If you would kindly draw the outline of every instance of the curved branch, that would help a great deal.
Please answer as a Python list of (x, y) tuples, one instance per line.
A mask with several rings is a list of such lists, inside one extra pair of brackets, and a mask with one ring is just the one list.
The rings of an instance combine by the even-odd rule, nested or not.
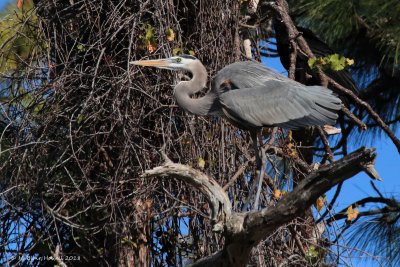
[[(150, 170), (144, 171), (146, 172), (140, 176), (145, 177), (171, 177), (185, 182), (196, 188), (206, 197), (211, 209), (211, 219), (214, 226), (213, 231), (221, 231), (224, 223), (231, 215), (232, 206), (228, 197), (224, 190), (214, 179), (199, 171), (188, 166), (172, 162), (167, 157), (165, 163), (161, 166), (156, 167)], [(218, 224), (222, 222), (222, 225)]]
[(192, 266), (245, 266), (248, 262), (251, 250), (255, 246), (263, 239), (281, 226), (302, 215), (316, 200), (320, 196), (336, 185), (350, 178), (363, 170), (364, 165), (372, 162), (376, 155), (373, 149), (368, 149), (362, 148), (345, 157), (308, 175), (304, 180), (299, 183), (295, 189), (280, 200), (275, 207), (269, 207), (261, 210), (244, 213), (233, 213), (229, 220), (226, 222), (224, 234), (225, 238), (225, 245), (224, 249), (212, 255), (198, 261)]

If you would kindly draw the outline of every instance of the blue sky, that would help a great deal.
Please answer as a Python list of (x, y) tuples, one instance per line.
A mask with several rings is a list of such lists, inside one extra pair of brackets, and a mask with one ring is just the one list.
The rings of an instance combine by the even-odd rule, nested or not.
[[(12, 2), (12, 0), (0, 0), (0, 9), (3, 9), (6, 4), (10, 2)], [(15, 1), (14, 1), (15, 3), (17, 2)]]
[[(378, 156), (376, 160), (376, 168), (383, 180), (382, 182), (375, 182), (378, 189), (387, 196), (393, 196), (399, 198), (400, 186), (400, 157), (395, 146), (393, 144), (390, 139), (383, 135), (383, 136), (372, 141), (372, 144), (366, 144), (367, 147), (371, 146), (376, 147)], [(362, 173), (345, 182), (338, 200), (334, 208), (338, 211), (352, 203), (367, 196), (376, 196), (370, 185), (370, 179), (366, 174)], [(265, 64), (281, 73), (285, 74), (286, 72), (281, 65), (278, 58), (269, 58), (264, 61)], [(0, 10), (9, 2), (16, 4), (17, 0), (0, 0)], [(374, 266), (372, 265), (366, 265), (353, 261), (353, 266)], [(334, 190), (332, 190), (327, 194), (328, 200), (332, 197)], [(356, 149), (360, 146), (354, 146), (348, 150), (351, 151)], [(400, 132), (397, 132), (397, 136), (399, 136)]]

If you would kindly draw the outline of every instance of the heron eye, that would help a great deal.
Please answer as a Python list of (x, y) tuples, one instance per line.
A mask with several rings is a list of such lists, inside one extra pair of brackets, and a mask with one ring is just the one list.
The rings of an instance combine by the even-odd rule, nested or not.
[(179, 63), (181, 63), (182, 59), (183, 58), (176, 58), (176, 62)]

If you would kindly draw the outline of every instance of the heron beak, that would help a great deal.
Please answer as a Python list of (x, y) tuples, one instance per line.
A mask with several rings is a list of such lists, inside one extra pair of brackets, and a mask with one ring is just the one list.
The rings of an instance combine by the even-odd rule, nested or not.
[(157, 60), (146, 60), (132, 61), (128, 63), (135, 65), (144, 66), (163, 68), (168, 67), (169, 67), (171, 63), (169, 60), (165, 59), (161, 59)]

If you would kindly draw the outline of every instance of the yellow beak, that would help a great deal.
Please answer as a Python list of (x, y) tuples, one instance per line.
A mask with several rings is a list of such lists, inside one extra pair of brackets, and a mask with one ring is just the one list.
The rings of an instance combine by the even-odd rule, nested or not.
[(170, 61), (166, 59), (160, 59), (158, 60), (145, 60), (133, 61), (129, 62), (130, 64), (142, 66), (159, 67), (167, 67), (170, 65)]

